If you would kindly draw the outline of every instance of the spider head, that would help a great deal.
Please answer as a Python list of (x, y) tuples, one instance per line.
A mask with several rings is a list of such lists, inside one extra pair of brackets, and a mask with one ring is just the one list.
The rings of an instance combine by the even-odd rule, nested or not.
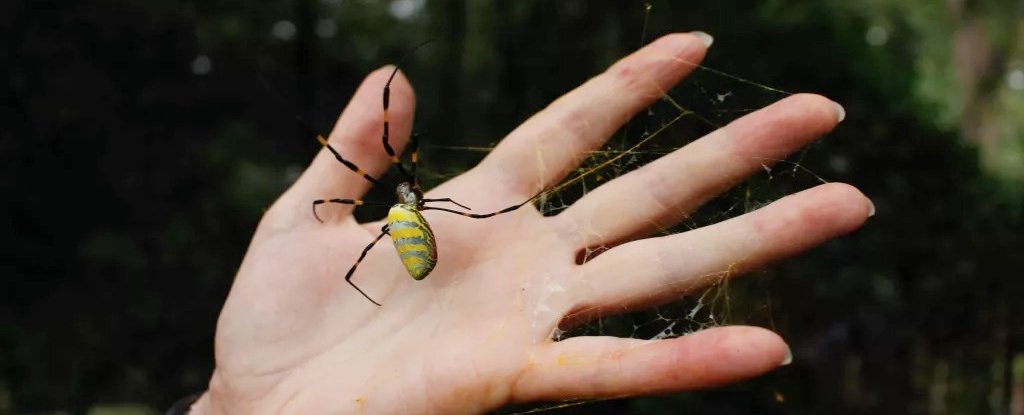
[(422, 192), (418, 187), (413, 185), (409, 182), (402, 182), (397, 187), (396, 192), (396, 196), (399, 202), (399, 203), (411, 206), (419, 206), (422, 196)]

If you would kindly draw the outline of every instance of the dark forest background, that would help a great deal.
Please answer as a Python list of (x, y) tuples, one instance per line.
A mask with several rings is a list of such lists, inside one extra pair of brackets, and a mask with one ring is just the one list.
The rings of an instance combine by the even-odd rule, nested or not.
[[(719, 389), (668, 396), (598, 402), (552, 410), (556, 413), (768, 413), (901, 414), (1024, 413), (1024, 220), (1024, 71), (1022, 3), (1017, 1), (708, 1), (607, 1), (297, 0), (268, 2), (208, 1), (11, 1), (0, 3), (0, 195), (0, 276), (0, 413), (147, 414), (161, 411), (177, 398), (203, 389), (212, 369), (212, 338), (217, 314), (258, 218), (319, 148), (311, 131), (326, 132), (362, 77), (426, 39), (437, 39), (404, 64), (419, 96), (416, 130), (425, 136), (424, 166), (438, 181), (471, 165), (483, 155), (451, 146), (488, 146), (544, 105), (658, 34), (699, 29), (716, 36), (706, 66), (756, 82), (750, 85), (710, 71), (699, 71), (676, 95), (681, 104), (713, 119), (701, 98), (734, 91), (733, 117), (782, 97), (769, 87), (825, 94), (846, 106), (848, 118), (835, 132), (800, 156), (799, 164), (828, 180), (854, 183), (876, 203), (878, 213), (861, 231), (732, 285), (738, 299), (772, 307), (739, 306), (732, 322), (769, 325), (794, 347), (795, 364), (759, 379)], [(750, 186), (766, 201), (809, 184), (795, 178)]]

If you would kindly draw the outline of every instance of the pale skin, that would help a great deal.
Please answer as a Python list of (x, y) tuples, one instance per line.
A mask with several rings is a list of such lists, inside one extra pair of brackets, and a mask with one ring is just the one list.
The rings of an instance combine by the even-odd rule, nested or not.
[[(216, 333), (216, 367), (207, 391), (191, 410), (198, 414), (479, 413), (517, 402), (645, 395), (712, 387), (760, 375), (791, 361), (790, 349), (776, 333), (757, 327), (723, 326), (664, 341), (583, 336), (555, 342), (551, 335), (563, 319), (591, 318), (658, 304), (692, 293), (718, 280), (806, 250), (860, 227), (875, 209), (854, 186), (829, 183), (785, 197), (755, 211), (688, 232), (651, 237), (659, 228), (676, 223), (710, 198), (832, 130), (844, 117), (841, 107), (820, 96), (799, 93), (752, 113), (658, 160), (599, 187), (559, 215), (544, 218), (532, 205), (488, 219), (473, 219), (438, 211), (424, 212), (436, 235), (439, 257), (435, 270), (423, 281), (411, 280), (387, 238), (382, 240), (360, 265), (352, 280), (383, 306), (372, 305), (342, 279), (360, 252), (379, 232), (383, 222), (357, 224), (350, 206), (330, 205), (319, 211), (326, 223), (317, 222), (308, 209), (315, 198), (361, 198), (371, 184), (342, 166), (324, 148), (299, 180), (270, 208), (259, 225), (220, 316)], [(514, 130), (475, 168), (426, 193), (426, 198), (452, 198), (481, 214), (516, 204), (563, 179), (589, 151), (599, 148), (621, 125), (680, 81), (703, 57), (711, 39), (700, 34), (672, 34), (656, 40), (559, 99)], [(391, 68), (382, 68), (367, 77), (337, 122), (328, 142), (376, 178), (391, 165), (381, 146), (381, 91)], [(406, 78), (399, 73), (391, 86), (391, 145), (402, 149), (413, 126), (414, 94)], [(576, 264), (577, 251), (599, 245), (615, 246), (583, 265)]]

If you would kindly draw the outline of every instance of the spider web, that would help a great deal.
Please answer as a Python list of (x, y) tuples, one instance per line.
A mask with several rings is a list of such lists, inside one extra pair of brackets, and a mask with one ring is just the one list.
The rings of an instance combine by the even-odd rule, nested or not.
[[(694, 73), (618, 132), (602, 149), (591, 152), (570, 177), (546, 193), (536, 206), (545, 215), (556, 215), (599, 186), (683, 147), (707, 133), (785, 96), (790, 93), (699, 65)], [(556, 329), (552, 337), (557, 341), (579, 336), (609, 336), (654, 340), (676, 338), (701, 330), (728, 324), (751, 324), (772, 326), (770, 290), (763, 274), (733, 281), (738, 274), (730, 267), (694, 279), (702, 282), (703, 287), (677, 300), (640, 311), (624, 309), (581, 324)], [(803, 158), (814, 148), (809, 147), (788, 160), (761, 160), (762, 171), (685, 216), (685, 220), (674, 226), (661, 229), (649, 237), (665, 236), (709, 225), (756, 210), (786, 195), (827, 181), (803, 164)], [(536, 406), (505, 408), (512, 413), (537, 413), (584, 405), (597, 400), (583, 400)], [(579, 262), (585, 262), (614, 246), (602, 244), (585, 248)], [(758, 96), (758, 106), (749, 107), (749, 99), (741, 101), (737, 96)], [(485, 151), (489, 148), (448, 148), (450, 150)], [(586, 310), (575, 310), (574, 314), (586, 314)]]
[[(618, 132), (604, 147), (589, 154), (567, 179), (546, 192), (535, 205), (546, 216), (556, 215), (599, 186), (683, 147), (707, 133), (785, 96), (789, 93), (697, 64), (695, 72), (675, 88), (665, 93), (660, 101), (646, 110)], [(759, 277), (731, 281), (738, 274), (730, 267), (696, 279), (703, 281), (704, 287), (677, 300), (640, 311), (623, 310), (575, 326), (556, 329), (552, 339), (558, 341), (577, 336), (609, 336), (655, 340), (676, 338), (701, 330), (728, 324), (771, 324), (771, 304), (768, 288)], [(705, 226), (753, 211), (783, 196), (827, 181), (802, 163), (812, 146), (787, 160), (761, 160), (762, 171), (686, 216), (684, 221), (674, 226), (661, 229), (650, 237), (669, 235)], [(508, 408), (521, 413), (543, 412), (590, 403), (596, 400), (584, 400), (537, 406), (524, 410), (520, 407)], [(597, 245), (584, 249), (579, 262), (584, 262), (613, 247), (608, 245)], [(494, 147), (475, 147), (439, 146), (438, 149), (486, 153)], [(750, 99), (740, 100), (737, 96), (756, 97), (757, 106), (750, 106)]]
[[(665, 93), (659, 102), (648, 108), (613, 136), (605, 146), (588, 154), (566, 179), (546, 191), (534, 204), (545, 216), (557, 215), (594, 189), (648, 163), (679, 149), (709, 132), (781, 98), (790, 93), (722, 72), (706, 66), (695, 64), (695, 72), (674, 89)], [(555, 333), (556, 340), (585, 335), (614, 335), (622, 337), (656, 339), (678, 337), (695, 331), (729, 322), (730, 310), (729, 277), (736, 276), (730, 268), (706, 277), (712, 283), (700, 292), (650, 310), (606, 317)], [(661, 229), (651, 237), (669, 235), (713, 224), (757, 209), (787, 194), (827, 181), (802, 163), (810, 147), (787, 160), (763, 159), (761, 172), (706, 204), (696, 212), (690, 212), (684, 221), (674, 226)], [(488, 153), (494, 146), (436, 146), (428, 146), (438, 150)], [(761, 98), (759, 107), (742, 106), (730, 97), (751, 92)], [(580, 262), (585, 262), (613, 246), (600, 244), (585, 249)], [(423, 174), (432, 182), (441, 182), (451, 176), (428, 171)], [(686, 106), (681, 102), (694, 103)]]
[[(534, 205), (546, 216), (556, 215), (599, 186), (679, 149), (708, 132), (785, 96), (789, 93), (700, 65), (679, 87), (666, 92), (660, 101), (639, 115), (611, 139), (604, 147), (589, 154), (566, 180), (544, 193)], [(655, 340), (679, 337), (701, 330), (728, 324), (756, 324), (772, 326), (770, 289), (763, 275), (731, 281), (737, 274), (730, 267), (700, 278), (706, 284), (703, 288), (677, 300), (641, 311), (622, 310), (575, 326), (556, 329), (552, 339), (558, 341), (577, 336), (611, 336)], [(786, 160), (761, 160), (762, 171), (688, 215), (682, 223), (660, 230), (650, 237), (668, 235), (702, 227), (753, 211), (787, 194), (828, 181), (802, 162), (813, 146)], [(501, 413), (533, 413), (555, 411), (598, 401), (584, 400), (534, 406), (512, 406)], [(433, 146), (437, 150), (488, 153), (494, 146)], [(606, 244), (585, 248), (581, 255), (585, 261), (613, 247)], [(440, 182), (457, 173), (441, 174), (424, 171), (428, 181)], [(750, 100), (737, 97), (756, 97), (757, 105), (750, 107)]]
[[(659, 101), (636, 116), (601, 148), (589, 153), (566, 179), (546, 191), (534, 204), (545, 216), (555, 216), (598, 187), (676, 150), (714, 130), (791, 94), (792, 93), (713, 68), (714, 62), (705, 60), (706, 64), (694, 64), (694, 71), (676, 87), (664, 93)], [(674, 301), (639, 311), (624, 309), (599, 318), (556, 329), (552, 337), (557, 341), (578, 336), (609, 336), (655, 340), (676, 338), (701, 330), (728, 324), (752, 324), (772, 327), (770, 287), (770, 271), (758, 271), (747, 278), (732, 280), (737, 274), (731, 266), (697, 279), (703, 281), (702, 288)], [(650, 237), (669, 235), (709, 225), (756, 210), (786, 195), (828, 181), (803, 162), (805, 157), (815, 149), (813, 144), (786, 160), (763, 159), (761, 171), (692, 212), (680, 212), (687, 219), (674, 226), (660, 229)], [(589, 399), (541, 405), (519, 405), (506, 408), (500, 413), (532, 413), (557, 411), (598, 401)], [(426, 146), (430, 149), (474, 153), (481, 158), (495, 146)], [(607, 245), (595, 245), (581, 252), (578, 262), (582, 263), (614, 247)], [(440, 183), (460, 172), (456, 171), (441, 173), (428, 169), (423, 172), (428, 183)], [(647, 4), (645, 18), (649, 17), (651, 6)]]

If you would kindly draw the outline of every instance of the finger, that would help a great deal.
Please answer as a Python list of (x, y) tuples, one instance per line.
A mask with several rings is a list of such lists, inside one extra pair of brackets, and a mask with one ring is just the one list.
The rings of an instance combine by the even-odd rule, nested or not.
[[(380, 177), (392, 163), (382, 144), (384, 117), (382, 93), (394, 66), (387, 66), (375, 71), (366, 77), (336, 123), (327, 141), (344, 159), (375, 179)], [(337, 198), (358, 199), (371, 187), (372, 183), (340, 162), (328, 148), (324, 146), (308, 168), (282, 199), (302, 208), (293, 210), (313, 219), (310, 207), (313, 200)], [(389, 116), (390, 144), (400, 153), (408, 139), (412, 127), (415, 108), (415, 97), (412, 87), (400, 71), (391, 83)], [(354, 206), (334, 204), (318, 207), (319, 216), (326, 221), (346, 216)], [(314, 137), (310, 137), (311, 145), (319, 145)]]
[(873, 212), (871, 202), (855, 188), (846, 184), (834, 183), (819, 186), (781, 199), (759, 210), (719, 223), (683, 233), (631, 242), (613, 248), (583, 265), (585, 279), (577, 281), (573, 289), (576, 316), (570, 319), (586, 318), (614, 311), (667, 301), (681, 295), (770, 262), (807, 250), (830, 239), (850, 232), (860, 227)]
[(552, 344), (536, 357), (514, 387), (517, 394), (514, 399), (520, 401), (621, 397), (665, 393), (717, 386), (746, 379), (765, 373), (789, 362), (792, 358), (787, 346), (776, 333), (756, 327), (733, 326), (708, 329), (675, 339), (655, 341), (609, 337), (577, 337)]
[(585, 232), (572, 233), (582, 239), (576, 242), (581, 249), (617, 243), (652, 233), (678, 223), (701, 204), (767, 165), (771, 165), (833, 129), (842, 119), (842, 108), (830, 100), (816, 95), (802, 94), (788, 97), (774, 104), (741, 118), (690, 144), (639, 169), (616, 179), (590, 193), (559, 215), (557, 220), (569, 222)]
[(497, 178), (519, 196), (530, 196), (560, 180), (591, 151), (601, 146), (610, 136), (636, 113), (658, 99), (699, 63), (707, 49), (704, 39), (710, 44), (710, 37), (704, 34), (674, 34), (663, 37), (616, 63), (606, 71), (557, 100), (516, 129), (495, 148), (475, 171)]

